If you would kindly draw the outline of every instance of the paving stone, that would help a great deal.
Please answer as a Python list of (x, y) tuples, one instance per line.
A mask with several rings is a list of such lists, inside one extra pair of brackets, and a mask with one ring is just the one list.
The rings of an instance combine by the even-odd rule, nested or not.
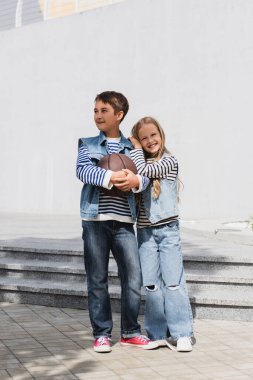
[(28, 358), (24, 360), (21, 360), (22, 363), (26, 368), (40, 366), (49, 366), (47, 367), (59, 365), (61, 364), (60, 361), (59, 361), (53, 357), (52, 357), (48, 356), (50, 357), (36, 358), (32, 358), (34, 359)]
[(182, 375), (178, 374), (174, 374), (170, 372), (170, 370), (169, 369), (167, 376), (166, 374), (162, 375), (164, 376), (163, 378), (170, 380), (208, 380), (212, 379), (207, 373), (203, 378), (203, 374), (184, 374)]
[(3, 366), (5, 363), (6, 365), (13, 364), (17, 364), (21, 363), (14, 357), (12, 357), (8, 359), (1, 359), (0, 362), (0, 366)]
[(241, 374), (242, 373), (238, 370), (232, 368), (225, 365), (224, 366), (220, 365), (216, 365), (215, 367), (209, 367), (209, 366), (201, 368), (198, 371), (204, 375), (206, 373), (208, 373), (210, 375), (220, 377), (225, 377), (240, 376)]
[(3, 380), (7, 380), (11, 379), (11, 377), (8, 373), (8, 372), (4, 370), (0, 370), (0, 379)]
[(226, 377), (222, 376), (218, 377), (218, 376), (211, 377), (211, 380), (226, 380), (230, 379), (235, 380), (252, 380), (253, 377), (251, 376), (244, 375), (240, 375), (240, 376), (237, 375), (232, 377), (224, 376)]
[(77, 380), (77, 377), (73, 375), (67, 375), (53, 376), (49, 375), (51, 376), (45, 376), (33, 377), (33, 379), (38, 380)]
[[(54, 366), (50, 366), (44, 365), (46, 366), (39, 366), (31, 367), (27, 368), (27, 369), (32, 376), (43, 376), (48, 375), (46, 376), (63, 375), (61, 376), (67, 375), (71, 375), (71, 372), (67, 370), (65, 366), (61, 365)], [(26, 366), (27, 365), (23, 366), (26, 367)]]
[[(108, 358), (105, 362), (105, 366), (109, 368), (110, 369), (114, 370), (116, 368), (125, 368), (125, 369), (129, 367), (125, 365), (127, 364), (123, 362), (125, 361), (123, 360), (108, 360)], [(143, 362), (142, 365), (140, 362), (141, 366), (143, 366)]]
[[(37, 380), (49, 380), (97, 379), (101, 378), (120, 379), (147, 379), (147, 375), (153, 379), (186, 380), (220, 379), (247, 380), (252, 379), (253, 352), (244, 346), (238, 349), (237, 341), (251, 344), (253, 323), (206, 320), (195, 320), (195, 331), (197, 339), (197, 343), (191, 353), (184, 354), (171, 351), (167, 347), (154, 350), (145, 350), (129, 347), (121, 347), (118, 341), (120, 334), (116, 328), (113, 332), (113, 351), (108, 354), (98, 354), (93, 351), (93, 342), (87, 310), (68, 309), (66, 314), (64, 309), (51, 308), (33, 305), (15, 305), (15, 312), (10, 313), (14, 305), (0, 302), (0, 325), (4, 334), (4, 329), (1, 323), (1, 317), (5, 317), (7, 312), (16, 316), (7, 323), (9, 331), (17, 332), (23, 329), (27, 329), (27, 337), (15, 339), (15, 333), (11, 338), (2, 340), (0, 348), (0, 376), (0, 380), (11, 379), (10, 373), (26, 375)], [(58, 315), (67, 315), (67, 323), (56, 324)], [(67, 333), (60, 331), (62, 327), (67, 327)], [(114, 314), (114, 319), (120, 321), (119, 315)], [(31, 324), (29, 322), (29, 312), (34, 311), (30, 316)], [(17, 315), (20, 309), (22, 318)], [(143, 326), (143, 317), (141, 321)]]
[[(169, 371), (171, 374), (180, 376), (181, 375), (195, 375), (200, 373), (195, 369), (181, 363), (179, 367), (178, 364), (171, 366), (170, 364), (169, 368)], [(162, 366), (157, 367), (159, 366), (152, 365), (152, 369), (154, 370), (161, 375), (168, 373), (168, 365)]]
[(163, 379), (165, 378), (161, 376), (151, 370), (148, 376), (145, 372), (145, 374), (124, 374), (120, 376), (121, 379), (126, 380), (147, 380), (147, 377), (153, 379), (158, 380)]
[(252, 368), (247, 368), (249, 369), (240, 369), (240, 372), (245, 375), (251, 376), (253, 380), (253, 373)]
[(33, 379), (32, 375), (27, 371), (22, 369), (8, 369), (8, 373), (10, 374), (12, 379), (15, 380), (28, 380)]
[(26, 350), (18, 348), (14, 348), (16, 349), (12, 349), (12, 351), (17, 358), (31, 358), (36, 357), (47, 356), (47, 355), (51, 356), (51, 353), (47, 350), (44, 348), (38, 348), (31, 350)]
[(80, 380), (89, 380), (104, 379), (109, 378), (111, 380), (119, 380), (123, 378), (112, 373), (105, 372), (103, 373), (85, 374), (76, 374), (76, 378)]
[(4, 362), (4, 363), (0, 365), (0, 370), (5, 369), (7, 370), (12, 369), (19, 368), (23, 368), (23, 367), (21, 363), (8, 363)]

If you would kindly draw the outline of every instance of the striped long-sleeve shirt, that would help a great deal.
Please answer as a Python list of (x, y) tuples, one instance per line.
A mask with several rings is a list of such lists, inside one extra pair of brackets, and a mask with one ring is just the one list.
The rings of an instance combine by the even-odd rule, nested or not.
[[(177, 180), (178, 172), (178, 163), (175, 157), (171, 155), (164, 155), (160, 160), (156, 161), (151, 159), (145, 160), (144, 154), (142, 149), (135, 149), (130, 152), (131, 157), (135, 163), (138, 173), (149, 178), (154, 179), (167, 179), (171, 181)], [(143, 197), (141, 197), (141, 202), (140, 209), (137, 222), (137, 227), (140, 228), (165, 224), (171, 221), (178, 219), (178, 216), (173, 217), (165, 220), (160, 221), (156, 224), (152, 224), (146, 215), (145, 210)]]
[[(78, 178), (84, 183), (109, 189), (111, 188), (110, 179), (112, 172), (98, 167), (93, 164), (90, 158), (89, 152), (86, 146), (82, 145), (79, 149), (78, 153), (76, 173)], [(97, 218), (91, 220), (109, 220), (111, 219), (123, 222), (132, 223), (131, 213), (127, 197), (127, 195), (120, 197), (111, 197), (100, 191), (98, 214)], [(107, 139), (107, 144), (106, 146), (108, 154), (117, 153), (119, 152), (119, 146), (120, 138), (116, 138), (114, 139)], [(145, 176), (141, 182), (141, 186), (146, 186)]]

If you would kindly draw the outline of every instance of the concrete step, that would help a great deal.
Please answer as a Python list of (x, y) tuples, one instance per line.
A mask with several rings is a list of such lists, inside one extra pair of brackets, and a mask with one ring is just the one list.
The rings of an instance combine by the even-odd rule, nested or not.
[(209, 284), (205, 287), (200, 288), (195, 284), (188, 284), (189, 295), (194, 317), (199, 318), (217, 319), (232, 320), (253, 321), (253, 307), (252, 286), (245, 289), (233, 288), (231, 292), (229, 286), (227, 286), (218, 290)]
[[(62, 257), (65, 255), (65, 260), (58, 261), (60, 254), (55, 255), (53, 252), (51, 257), (48, 252), (44, 258), (42, 253), (38, 254), (35, 252), (33, 257), (31, 252), (29, 252), (27, 257), (26, 252), (21, 252), (19, 255), (17, 250), (13, 256), (13, 251), (10, 251), (11, 257), (8, 256), (8, 250), (3, 257), (0, 256), (0, 279), (4, 277), (12, 277), (28, 279), (42, 279), (56, 281), (74, 281), (86, 282), (86, 275), (83, 260), (83, 255), (80, 256), (81, 260), (76, 260), (76, 255), (72, 256), (68, 253), (61, 253)], [(117, 265), (115, 261), (112, 257), (109, 261), (109, 279), (111, 284), (119, 284)], [(57, 261), (54, 261), (56, 255)]]
[[(64, 249), (65, 243), (60, 247), (53, 241), (53, 249), (49, 248), (52, 242), (45, 248), (41, 246), (36, 248), (37, 243), (33, 241), (30, 247), (12, 246), (6, 246), (0, 247), (0, 301), (27, 303), (64, 307), (87, 308), (87, 293), (83, 260), (83, 253), (81, 249), (69, 249), (72, 243), (69, 242), (68, 249)], [(252, 290), (253, 274), (253, 260), (251, 247), (244, 247), (238, 256), (238, 246), (222, 246), (223, 242), (209, 242), (207, 250), (205, 246), (205, 240), (192, 242), (184, 241), (184, 263), (189, 292), (194, 315), (200, 318), (211, 318), (253, 320), (253, 294)], [(111, 256), (109, 268), (109, 287), (111, 295), (112, 309), (120, 312), (120, 289), (116, 263)], [(145, 292), (143, 288), (142, 313), (144, 309)]]
[[(76, 281), (70, 283), (54, 282), (47, 280), (15, 279), (6, 277), (1, 279), (0, 292), (0, 302), (12, 302), (34, 304), (62, 307), (66, 307), (87, 308), (87, 291), (86, 284)], [(188, 284), (189, 294), (194, 316), (198, 318), (229, 319), (236, 320), (253, 321), (253, 304), (252, 289), (244, 289), (244, 298), (242, 298), (241, 289), (235, 289), (231, 292), (227, 286), (218, 291), (209, 284), (205, 287), (200, 288), (195, 284)], [(121, 290), (119, 285), (110, 285), (109, 290), (111, 298), (112, 309), (116, 312), (120, 311)], [(145, 290), (142, 289), (142, 299), (141, 314), (144, 310), (145, 296)]]
[[(6, 258), (0, 258), (0, 282), (1, 284), (1, 278), (7, 277), (40, 280), (49, 280), (58, 282), (63, 281), (75, 281), (83, 283), (86, 281), (86, 275), (83, 263), (69, 262), (53, 262), (41, 260), (25, 260), (11, 259), (4, 257)], [(114, 260), (110, 260), (108, 273), (109, 275), (109, 282), (113, 284), (119, 284), (118, 272), (116, 264)]]
[[(217, 265), (229, 263), (230, 264), (247, 265), (251, 264), (253, 267), (253, 246), (242, 246), (235, 244), (229, 244), (222, 241), (208, 240), (204, 238), (195, 239), (194, 243), (188, 240), (190, 236), (186, 235), (183, 240), (183, 250), (184, 262), (193, 263), (194, 266), (199, 265)], [(57, 244), (58, 239), (45, 239), (45, 242), (40, 240), (36, 241), (36, 239), (22, 243), (17, 238), (17, 243), (14, 241), (7, 242), (4, 246), (0, 241), (0, 257), (19, 258), (37, 260), (76, 262), (81, 262), (83, 265), (83, 255), (82, 246), (79, 241), (71, 243), (71, 239), (62, 243), (62, 240)], [(74, 249), (70, 249), (72, 245)]]
[[(82, 282), (86, 281), (86, 277), (83, 262), (72, 260), (70, 255), (66, 256), (71, 260), (62, 262), (56, 261), (50, 261), (19, 257), (19, 259), (16, 253), (15, 258), (5, 256), (0, 258), (0, 277), (12, 277), (28, 279), (42, 279), (56, 281), (77, 281)], [(241, 284), (252, 285), (253, 281), (253, 266), (246, 263), (243, 264), (227, 263), (225, 265), (221, 262), (209, 263), (198, 263), (194, 266), (195, 262), (186, 260), (184, 264), (185, 268), (187, 281), (193, 283), (198, 283), (200, 287), (202, 283), (216, 283), (218, 285), (223, 283), (230, 286)], [(117, 265), (112, 258), (109, 263), (109, 283), (114, 284), (119, 284)], [(36, 253), (34, 256), (37, 257)]]
[[(80, 263), (70, 262), (55, 262), (40, 260), (21, 260), (4, 257), (5, 258), (0, 258), (0, 277), (16, 277), (40, 279), (51, 279), (56, 281), (65, 280), (75, 280), (83, 282), (86, 280), (84, 265)], [(252, 285), (253, 283), (252, 268), (245, 265), (242, 271), (232, 266), (226, 265), (226, 267), (218, 270), (209, 270), (205, 268), (194, 267), (185, 265), (186, 278), (188, 282), (203, 283), (226, 283), (230, 285), (235, 284), (245, 284)], [(110, 260), (109, 267), (109, 281), (114, 284), (119, 283), (118, 276), (117, 266), (114, 260)]]
[[(59, 282), (47, 280), (38, 280), (6, 277), (1, 279), (0, 290), (0, 302), (13, 302), (61, 307), (88, 308), (87, 297), (87, 288), (86, 283), (77, 281), (67, 282)], [(111, 298), (112, 310), (116, 312), (120, 312), (120, 306), (121, 290), (119, 285), (110, 285), (109, 288)]]
[(77, 251), (54, 249), (31, 248), (19, 247), (0, 247), (0, 259), (3, 258), (18, 260), (35, 260), (55, 262), (74, 263), (79, 263), (83, 265), (83, 251)]
[(245, 261), (244, 263), (227, 262), (225, 263), (217, 258), (215, 262), (202, 261), (196, 261), (188, 260), (186, 257), (184, 260), (184, 267), (186, 272), (194, 274), (201, 274), (207, 276), (211, 275), (215, 277), (230, 277), (228, 278), (234, 277), (238, 277), (253, 278), (253, 264)]
[[(1, 279), (0, 289), (27, 291), (35, 293), (61, 294), (81, 296), (87, 296), (87, 290), (86, 283), (82, 283), (78, 281), (72, 281), (71, 283), (63, 282), (52, 282), (49, 280), (38, 280), (6, 277), (7, 278)], [(220, 288), (218, 292), (212, 284), (207, 284), (200, 289), (197, 284), (189, 284), (188, 288), (190, 297), (193, 303), (210, 304), (229, 306), (235, 305), (236, 306), (248, 307), (253, 306), (253, 298), (252, 289), (248, 288), (244, 290), (244, 299), (242, 299), (240, 289), (239, 287), (232, 292), (231, 293), (227, 287)], [(109, 287), (110, 294), (114, 297), (120, 299), (120, 286), (112, 284)], [(142, 287), (142, 293), (144, 299), (145, 297), (145, 291)]]

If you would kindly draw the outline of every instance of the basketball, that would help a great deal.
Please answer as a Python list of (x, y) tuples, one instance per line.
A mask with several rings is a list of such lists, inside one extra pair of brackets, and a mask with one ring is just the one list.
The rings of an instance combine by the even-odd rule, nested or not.
[[(107, 170), (115, 171), (119, 171), (123, 169), (127, 169), (131, 170), (134, 174), (137, 174), (137, 169), (134, 163), (131, 158), (123, 154), (118, 153), (114, 153), (112, 154), (104, 156), (98, 163), (97, 166)], [(124, 192), (118, 189), (114, 186), (113, 186), (111, 190), (105, 189), (100, 190), (110, 196), (120, 196), (127, 195), (127, 192)]]

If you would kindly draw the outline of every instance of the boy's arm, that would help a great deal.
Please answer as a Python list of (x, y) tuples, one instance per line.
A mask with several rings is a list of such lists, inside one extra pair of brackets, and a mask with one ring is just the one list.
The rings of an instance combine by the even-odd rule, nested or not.
[(81, 144), (79, 147), (76, 168), (76, 175), (79, 180), (86, 184), (89, 184), (97, 186), (101, 186), (109, 189), (113, 186), (110, 182), (111, 177), (113, 173), (112, 171), (103, 169), (93, 164), (90, 158), (89, 151), (85, 145)]
[(178, 162), (174, 156), (166, 156), (159, 160), (160, 161), (155, 161), (151, 163), (147, 163), (145, 159), (143, 151), (140, 147), (136, 149), (133, 149), (130, 153), (131, 157), (135, 164), (137, 168), (139, 174), (141, 174), (150, 178), (167, 178), (167, 176), (171, 176), (176, 178), (178, 171)]

